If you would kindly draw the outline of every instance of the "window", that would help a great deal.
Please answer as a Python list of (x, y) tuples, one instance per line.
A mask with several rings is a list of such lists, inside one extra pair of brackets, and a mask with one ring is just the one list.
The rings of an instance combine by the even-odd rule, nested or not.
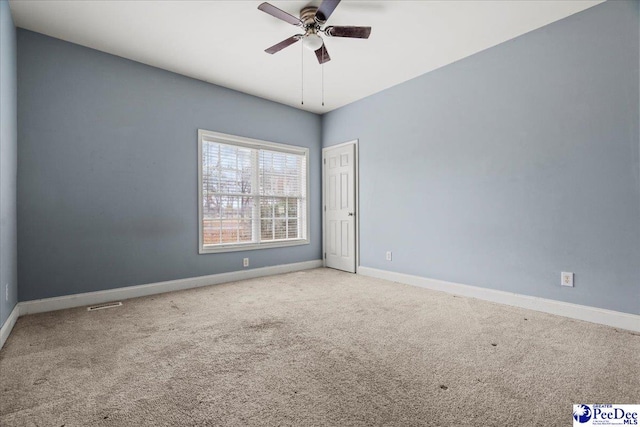
[(199, 130), (198, 136), (199, 168), (199, 253), (210, 253), (304, 244), (308, 243), (308, 148), (279, 144), (207, 131)]

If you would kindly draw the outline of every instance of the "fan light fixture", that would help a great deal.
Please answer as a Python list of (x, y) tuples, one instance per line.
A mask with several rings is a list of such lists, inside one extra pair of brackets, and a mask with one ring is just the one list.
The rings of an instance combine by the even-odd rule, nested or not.
[(302, 41), (305, 48), (309, 50), (314, 51), (318, 50), (323, 45), (323, 41), (321, 37), (316, 34), (310, 34), (306, 36), (305, 36)]

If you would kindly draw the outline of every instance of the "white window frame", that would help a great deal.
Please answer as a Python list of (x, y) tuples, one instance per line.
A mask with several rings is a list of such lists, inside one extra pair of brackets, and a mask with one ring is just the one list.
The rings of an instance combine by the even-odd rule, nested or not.
[[(310, 173), (309, 148), (271, 142), (199, 129), (198, 134), (198, 230), (199, 254), (219, 253), (304, 245), (310, 243)], [(262, 149), (306, 156), (306, 199), (305, 238), (279, 241), (270, 241), (263, 243), (231, 243), (205, 247), (203, 239), (203, 215), (202, 198), (203, 192), (202, 149), (204, 141), (237, 146), (254, 149)], [(259, 212), (260, 195), (256, 195), (256, 208)], [(260, 222), (259, 216), (256, 222)]]

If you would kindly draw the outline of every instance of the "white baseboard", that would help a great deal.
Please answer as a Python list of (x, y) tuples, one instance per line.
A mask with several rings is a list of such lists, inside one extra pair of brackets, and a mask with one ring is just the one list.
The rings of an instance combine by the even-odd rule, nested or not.
[(469, 297), (547, 313), (619, 328), (633, 331), (640, 332), (640, 315), (632, 314), (536, 297), (444, 281), (417, 276), (360, 266), (357, 274), (387, 280), (457, 295)]
[(4, 323), (0, 329), (0, 348), (1, 350), (13, 328), (18, 318), (20, 313), (20, 308), (18, 303), (13, 309), (9, 316)]
[[(134, 286), (23, 302), (17, 304), (0, 330), (0, 350), (5, 343), (19, 316), (97, 304), (118, 300), (123, 300), (162, 293), (273, 275), (322, 267), (322, 259), (304, 262), (252, 269)], [(640, 316), (632, 314), (535, 297), (432, 279), (360, 266), (357, 270), (358, 274), (473, 298), (529, 309), (633, 331), (640, 332)]]
[(156, 294), (193, 288), (285, 273), (322, 267), (322, 259), (302, 262), (223, 273), (147, 284), (93, 292), (21, 302), (19, 304), (19, 316), (98, 304), (119, 300), (123, 300)]

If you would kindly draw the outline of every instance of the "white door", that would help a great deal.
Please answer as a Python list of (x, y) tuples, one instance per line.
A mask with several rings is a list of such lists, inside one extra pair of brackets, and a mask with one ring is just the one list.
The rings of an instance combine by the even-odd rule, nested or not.
[(356, 203), (356, 186), (355, 143), (348, 144), (323, 150), (324, 210), (325, 266), (353, 273), (356, 273), (356, 214), (355, 209)]

